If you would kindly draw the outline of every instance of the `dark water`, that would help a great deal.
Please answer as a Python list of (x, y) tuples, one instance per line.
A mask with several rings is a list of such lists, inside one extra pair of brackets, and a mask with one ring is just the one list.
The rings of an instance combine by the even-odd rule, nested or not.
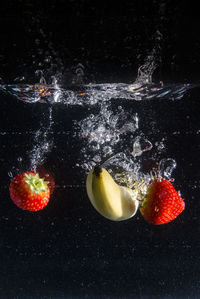
[[(0, 294), (0, 298), (200, 298), (199, 216), (200, 209), (199, 196), (199, 149), (200, 129), (199, 114), (200, 110), (199, 99), (200, 92), (198, 79), (199, 65), (198, 16), (190, 18), (191, 13), (182, 1), (177, 4), (172, 1), (149, 1), (109, 4), (98, 4), (70, 1), (64, 7), (64, 1), (52, 1), (47, 5), (35, 2), (9, 1), (4, 4), (1, 19), (2, 41), (1, 60), (1, 121), (0, 134), (1, 188)], [(86, 195), (85, 180), (89, 167), (113, 157), (116, 164), (122, 163), (121, 157), (115, 158), (119, 152), (125, 155), (126, 167), (140, 167), (139, 174), (147, 174), (156, 163), (170, 159), (177, 163), (172, 175), (176, 187), (185, 199), (186, 209), (177, 219), (166, 225), (155, 227), (145, 222), (139, 213), (132, 219), (118, 223), (106, 220), (93, 209)], [(54, 175), (56, 182), (55, 191), (48, 206), (38, 213), (25, 212), (14, 206), (9, 197), (8, 188), (11, 178), (18, 173), (34, 167), (40, 163)], [(132, 153), (134, 143), (139, 136), (151, 143), (152, 149), (134, 157)]]
[[(126, 112), (137, 112), (140, 120), (139, 132), (144, 132), (153, 145), (152, 149), (136, 159), (139, 164), (148, 169), (150, 164), (163, 158), (173, 158), (178, 165), (173, 173), (176, 187), (181, 191), (186, 203), (186, 210), (175, 221), (157, 228), (146, 223), (139, 214), (135, 218), (119, 223), (110, 222), (97, 214), (90, 204), (85, 191), (85, 179), (87, 170), (79, 165), (90, 163), (96, 153), (90, 149), (81, 151), (89, 145), (78, 134), (79, 130), (72, 125), (74, 120), (81, 121), (88, 113), (88, 108), (81, 106), (70, 106), (58, 104), (52, 106), (52, 118), (54, 122), (47, 134), (46, 141), (52, 141), (48, 151), (42, 152), (44, 133), (36, 139), (36, 133), (49, 122), (49, 105), (40, 103), (28, 104), (4, 94), (1, 95), (2, 105), (1, 164), (2, 164), (1, 189), (2, 198), (1, 211), (1, 292), (4, 299), (8, 294), (42, 298), (65, 298), (66, 294), (71, 297), (130, 298), (161, 296), (183, 298), (186, 293), (193, 297), (199, 294), (198, 273), (199, 242), (197, 237), (199, 232), (199, 205), (198, 201), (199, 181), (198, 167), (199, 163), (199, 114), (197, 109), (199, 89), (193, 89), (180, 100), (160, 99), (138, 101), (118, 100)], [(56, 181), (56, 190), (47, 208), (37, 213), (24, 212), (13, 205), (8, 194), (9, 177), (30, 168), (33, 158), (34, 148), (39, 148), (43, 164), (53, 173)], [(130, 149), (132, 143), (127, 134), (121, 136), (123, 140), (112, 147), (113, 154)], [(156, 142), (164, 143), (164, 147), (156, 146)], [(166, 119), (170, 116), (170, 124)], [(135, 137), (140, 134), (135, 132)]]

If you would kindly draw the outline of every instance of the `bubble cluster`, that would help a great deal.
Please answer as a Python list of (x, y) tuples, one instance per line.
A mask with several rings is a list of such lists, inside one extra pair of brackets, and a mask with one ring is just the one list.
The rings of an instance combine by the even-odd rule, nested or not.
[[(92, 155), (94, 154), (93, 161), (97, 162), (96, 155), (97, 154), (104, 158), (112, 155), (114, 151), (117, 144), (121, 141), (121, 137), (129, 133), (134, 133), (138, 128), (138, 123), (139, 121), (137, 113), (131, 113), (126, 111), (120, 106), (117, 107), (117, 110), (113, 110), (110, 103), (105, 103), (100, 106), (96, 114), (91, 113), (90, 115), (78, 122), (78, 132), (79, 138), (85, 141), (87, 149), (89, 149), (90, 154), (88, 157), (88, 161), (91, 160)], [(83, 152), (88, 152), (85, 147)], [(101, 162), (101, 159), (98, 159), (98, 162)]]
[(34, 135), (33, 144), (32, 150), (31, 150), (29, 155), (30, 157), (30, 169), (34, 171), (36, 171), (37, 166), (42, 164), (45, 158), (47, 153), (51, 150), (53, 143), (52, 135), (50, 140), (49, 136), (49, 132), (51, 132), (52, 126), (54, 122), (53, 120), (52, 113), (52, 107), (49, 107), (49, 111), (48, 109), (49, 115), (49, 123), (44, 126), (41, 125), (41, 128), (36, 131)]

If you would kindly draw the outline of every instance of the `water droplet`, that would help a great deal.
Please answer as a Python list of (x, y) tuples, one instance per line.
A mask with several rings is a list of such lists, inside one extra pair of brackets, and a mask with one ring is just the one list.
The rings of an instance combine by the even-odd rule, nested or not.
[(150, 141), (143, 137), (139, 136), (137, 136), (134, 141), (133, 146), (133, 150), (132, 155), (135, 157), (140, 156), (143, 152), (148, 151), (152, 149), (152, 143)]
[(37, 37), (35, 40), (35, 44), (38, 45), (40, 44), (40, 41)]
[(93, 158), (93, 159), (95, 162), (99, 162), (100, 163), (101, 161), (101, 157), (99, 155), (95, 155)]
[(112, 148), (110, 146), (106, 146), (103, 148), (103, 152), (104, 156), (109, 155), (112, 153)]
[(13, 174), (10, 170), (8, 173), (8, 176), (11, 178), (13, 178)]
[(115, 155), (111, 157), (101, 165), (107, 169), (111, 169), (114, 173), (118, 172), (119, 173), (125, 170), (128, 171), (131, 169), (132, 161), (132, 160), (127, 157), (125, 153), (120, 152)]
[(41, 76), (40, 80), (40, 84), (46, 84), (46, 78), (45, 80), (44, 76)]
[(162, 159), (159, 163), (158, 167), (159, 173), (160, 176), (167, 179), (168, 180), (172, 179), (171, 178), (171, 175), (173, 171), (176, 167), (176, 161), (173, 159), (169, 158), (167, 159)]
[(163, 140), (159, 142), (156, 142), (155, 144), (157, 148), (157, 150), (161, 152), (165, 147), (164, 142), (164, 140)]

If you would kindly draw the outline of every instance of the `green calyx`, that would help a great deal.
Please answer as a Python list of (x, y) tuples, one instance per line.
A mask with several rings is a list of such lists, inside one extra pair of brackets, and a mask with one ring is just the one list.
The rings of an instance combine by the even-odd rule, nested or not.
[(40, 178), (38, 172), (35, 176), (31, 174), (25, 174), (25, 175), (27, 179), (25, 181), (29, 186), (32, 192), (36, 193), (37, 194), (41, 192), (46, 192), (47, 190), (47, 184), (49, 183), (48, 181), (44, 181), (44, 178)]

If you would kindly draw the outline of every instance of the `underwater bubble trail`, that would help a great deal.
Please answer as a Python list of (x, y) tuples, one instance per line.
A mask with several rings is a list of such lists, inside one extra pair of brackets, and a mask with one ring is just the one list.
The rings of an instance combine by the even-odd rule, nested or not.
[(30, 169), (34, 171), (36, 171), (37, 166), (42, 164), (44, 160), (46, 155), (51, 149), (53, 145), (53, 139), (51, 134), (51, 139), (49, 138), (49, 134), (52, 130), (52, 126), (54, 122), (53, 120), (52, 113), (52, 109), (51, 105), (48, 109), (48, 117), (49, 121), (47, 125), (46, 123), (45, 126), (41, 125), (41, 128), (36, 131), (34, 136), (33, 147), (29, 155), (30, 157)]
[[(153, 101), (157, 99), (178, 100), (182, 99), (189, 90), (197, 86), (192, 84), (163, 84), (162, 82), (158, 84), (147, 82), (143, 80), (138, 80), (132, 84), (119, 83), (87, 84), (72, 85), (63, 87), (59, 86), (56, 79), (49, 85), (41, 78), (40, 83), (36, 84), (0, 85), (0, 90), (4, 92), (8, 93), (24, 102), (32, 104), (37, 102), (50, 104), (48, 115), (49, 120), (48, 124), (44, 124), (39, 130), (34, 133), (33, 147), (30, 155), (31, 169), (35, 170), (37, 166), (43, 162), (46, 156), (53, 146), (53, 139), (52, 128), (54, 121), (52, 113), (53, 105), (60, 104), (71, 106), (80, 106), (85, 107), (88, 111), (89, 115), (79, 121), (74, 120), (74, 130), (77, 131), (76, 136), (84, 143), (80, 155), (80, 160), (76, 163), (87, 171), (97, 164), (103, 164), (115, 173), (126, 171), (126, 175), (125, 180), (129, 180), (129, 185), (133, 184), (136, 175), (137, 180), (141, 181), (141, 165), (136, 159), (150, 150), (154, 146), (149, 139), (143, 137), (143, 132), (137, 131), (139, 128), (140, 116), (135, 112), (125, 111), (121, 105), (113, 110), (111, 104), (111, 100), (119, 100), (138, 101)], [(124, 153), (116, 153), (116, 147), (127, 134), (132, 134), (132, 152), (124, 149)], [(174, 168), (173, 165), (160, 162), (160, 173), (165, 177), (169, 179)], [(145, 77), (144, 68), (140, 68), (140, 78)], [(89, 112), (90, 107), (97, 107), (96, 112)], [(131, 173), (135, 175), (130, 179)], [(112, 162), (114, 168), (110, 167)], [(148, 176), (145, 180), (149, 180)], [(103, 162), (107, 159), (108, 162)]]

